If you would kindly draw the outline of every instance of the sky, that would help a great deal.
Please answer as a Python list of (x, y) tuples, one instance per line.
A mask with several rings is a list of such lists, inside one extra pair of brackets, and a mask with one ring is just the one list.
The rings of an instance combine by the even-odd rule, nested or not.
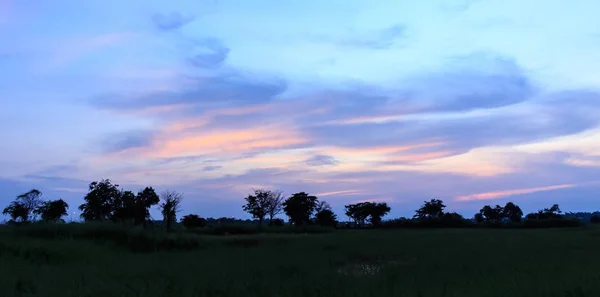
[(206, 217), (250, 217), (242, 211), (243, 198), (254, 188), (279, 189), (288, 195), (302, 190), (327, 201), (343, 219), (344, 204), (366, 201), (387, 202), (392, 209), (389, 217), (410, 216), (424, 201), (435, 198), (445, 200), (448, 209), (470, 217), (483, 206), (515, 202), (528, 213), (558, 203), (565, 211), (592, 211), (600, 209), (600, 29), (600, 2), (592, 0), (439, 0), (423, 1), (369, 0), (288, 1), (276, 0), (231, 1), (221, 0), (152, 1), (0, 0), (0, 204), (7, 205), (16, 195), (37, 187), (47, 199), (65, 198), (75, 215), (90, 182), (107, 178), (129, 191), (151, 186), (160, 191), (169, 189), (184, 193), (183, 214), (196, 213)]

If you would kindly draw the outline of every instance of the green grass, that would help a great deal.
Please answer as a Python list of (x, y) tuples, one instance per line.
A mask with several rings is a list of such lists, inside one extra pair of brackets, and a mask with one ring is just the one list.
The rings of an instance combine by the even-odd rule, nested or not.
[(212, 236), (178, 232), (169, 234), (159, 231), (132, 230), (110, 225), (76, 225), (46, 226), (41, 225), (16, 228), (0, 228), (0, 297), (25, 296), (72, 297), (79, 296), (148, 296), (243, 296), (247, 297), (292, 296), (415, 296), (499, 297), (516, 296), (600, 296), (600, 229), (590, 228), (512, 230), (477, 229), (378, 230), (340, 230), (335, 232), (314, 234), (267, 234)]

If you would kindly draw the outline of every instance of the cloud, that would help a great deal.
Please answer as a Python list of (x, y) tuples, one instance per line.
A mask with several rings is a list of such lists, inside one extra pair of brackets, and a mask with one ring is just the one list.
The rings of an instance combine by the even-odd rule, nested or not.
[(131, 131), (120, 133), (115, 134), (110, 136), (105, 139), (103, 145), (104, 151), (110, 153), (123, 151), (134, 148), (139, 148), (149, 146), (152, 144), (153, 131), (143, 130), (136, 131)]
[(180, 89), (169, 91), (161, 91), (135, 96), (113, 95), (105, 95), (93, 98), (90, 102), (97, 107), (118, 110), (129, 110), (146, 109), (152, 107), (167, 106), (184, 104), (188, 105), (187, 111), (193, 113), (204, 112), (212, 108), (230, 107), (234, 104), (254, 104), (270, 102), (278, 95), (282, 94), (286, 89), (286, 84), (283, 80), (266, 78), (262, 79), (258, 77), (249, 78), (238, 73), (230, 75), (222, 75), (198, 77), (185, 77), (185, 85)]
[(572, 184), (561, 184), (563, 185), (558, 185), (542, 187), (522, 189), (510, 190), (506, 190), (494, 192), (490, 192), (474, 194), (459, 197), (455, 200), (461, 201), (476, 200), (489, 200), (509, 196), (519, 195), (545, 191), (549, 191), (568, 188), (576, 186)]
[(374, 49), (386, 49), (390, 47), (401, 38), (404, 38), (407, 30), (406, 26), (400, 24), (396, 24), (386, 28), (369, 32), (366, 34), (356, 34), (356, 32), (352, 32), (354, 36), (352, 38), (348, 38), (340, 41), (337, 43), (342, 46), (348, 46), (369, 48)]
[(196, 53), (192, 57), (188, 58), (189, 63), (194, 67), (203, 68), (214, 68), (220, 66), (226, 59), (229, 53), (230, 49), (226, 47), (217, 39), (210, 38), (197, 41), (195, 48)]
[(165, 31), (169, 31), (178, 29), (193, 21), (195, 17), (189, 16), (184, 16), (178, 12), (172, 12), (168, 14), (157, 13), (153, 15), (152, 20), (155, 26), (159, 29)]
[(327, 155), (316, 155), (306, 160), (306, 163), (310, 166), (317, 166), (334, 165), (340, 163), (334, 157)]
[(210, 166), (206, 166), (201, 169), (204, 171), (211, 171), (216, 170), (222, 168), (222, 166), (216, 165), (212, 165)]

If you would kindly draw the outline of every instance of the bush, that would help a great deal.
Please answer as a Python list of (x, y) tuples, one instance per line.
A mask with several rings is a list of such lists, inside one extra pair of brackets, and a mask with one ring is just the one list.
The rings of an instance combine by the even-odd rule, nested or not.
[(205, 227), (206, 223), (206, 219), (202, 218), (195, 214), (190, 214), (183, 217), (182, 217), (181, 221), (182, 225), (186, 228), (200, 228)]
[(592, 215), (590, 219), (590, 223), (595, 224), (596, 224), (600, 223), (600, 215), (596, 214), (595, 214), (593, 215)]
[(279, 218), (276, 218), (274, 219), (270, 222), (272, 226), (274, 226), (279, 227), (284, 226), (285, 223), (283, 219)]

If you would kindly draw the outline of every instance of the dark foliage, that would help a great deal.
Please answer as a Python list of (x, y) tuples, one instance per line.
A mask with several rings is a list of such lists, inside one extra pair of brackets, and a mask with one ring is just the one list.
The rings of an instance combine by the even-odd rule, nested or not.
[(303, 192), (299, 192), (294, 194), (290, 197), (284, 201), (283, 206), (284, 211), (289, 218), (291, 223), (295, 225), (306, 225), (310, 223), (313, 214), (318, 204), (318, 199), (316, 196), (312, 196), (307, 193)]
[(436, 199), (431, 199), (429, 202), (425, 201), (423, 206), (420, 209), (416, 210), (414, 217), (423, 220), (427, 219), (429, 220), (434, 219), (439, 219), (443, 216), (446, 205), (444, 205), (442, 200)]
[(111, 219), (113, 217), (114, 203), (120, 199), (122, 194), (118, 187), (119, 185), (110, 183), (112, 182), (108, 179), (104, 179), (99, 182), (95, 181), (89, 184), (89, 191), (84, 198), (85, 203), (79, 206), (79, 210), (82, 212), (81, 217), (86, 221), (102, 221)]
[(44, 202), (34, 210), (34, 213), (40, 215), (42, 220), (48, 222), (58, 222), (62, 217), (67, 215), (68, 213), (67, 211), (69, 206), (66, 202), (61, 199), (57, 200)]
[(180, 205), (183, 199), (183, 194), (171, 190), (167, 190), (162, 192), (160, 197), (163, 201), (160, 206), (161, 208), (161, 213), (163, 216), (163, 221), (167, 230), (170, 231), (177, 220), (176, 216), (180, 209)]
[(315, 214), (315, 223), (320, 226), (326, 226), (333, 227), (337, 226), (337, 217), (335, 213), (330, 209), (322, 209)]
[(206, 226), (206, 219), (202, 218), (195, 214), (188, 214), (190, 215), (183, 216), (181, 220), (181, 222), (185, 228), (201, 228)]

